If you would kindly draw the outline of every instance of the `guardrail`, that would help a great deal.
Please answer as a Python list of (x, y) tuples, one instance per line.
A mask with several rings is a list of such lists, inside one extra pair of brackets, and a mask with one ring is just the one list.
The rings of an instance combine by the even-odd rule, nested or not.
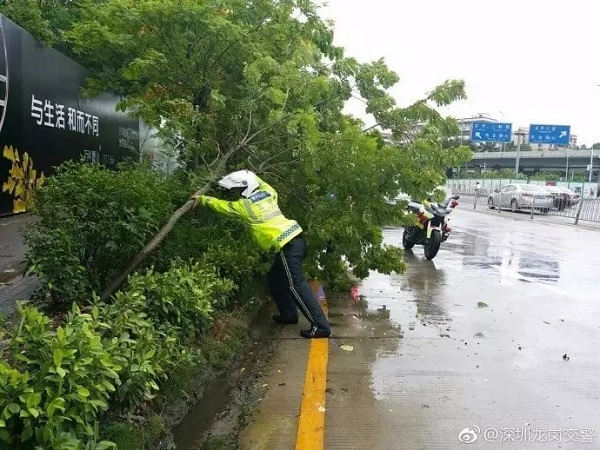
[[(537, 158), (586, 158), (589, 160), (591, 154), (591, 150), (545, 150), (543, 151), (535, 150), (529, 151), (520, 151), (520, 159)], [(478, 152), (474, 153), (476, 159), (512, 159), (516, 158), (517, 152), (515, 151), (511, 151), (507, 152)], [(595, 151), (594, 158), (598, 158), (600, 152)]]
[(535, 195), (527, 198), (520, 203), (513, 201), (513, 195), (509, 193), (500, 193), (487, 190), (481, 189), (477, 190), (461, 191), (453, 190), (452, 195), (458, 194), (462, 198), (458, 201), (463, 205), (472, 205), (474, 209), (486, 207), (499, 213), (506, 211), (524, 211), (529, 212), (532, 219), (537, 215), (557, 216), (572, 219), (574, 224), (577, 225), (579, 221), (584, 221), (600, 223), (600, 198), (584, 198), (574, 204), (570, 204), (558, 201), (553, 201), (551, 205), (547, 201), (547, 197)]

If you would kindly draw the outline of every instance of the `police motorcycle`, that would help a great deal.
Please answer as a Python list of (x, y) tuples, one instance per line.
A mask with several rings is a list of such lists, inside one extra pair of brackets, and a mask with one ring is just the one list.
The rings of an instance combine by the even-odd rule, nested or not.
[(432, 260), (437, 254), (442, 243), (448, 239), (451, 229), (448, 225), (448, 216), (458, 204), (459, 195), (448, 197), (443, 203), (438, 204), (428, 199), (421, 202), (409, 201), (408, 206), (409, 212), (417, 216), (417, 222), (415, 226), (409, 226), (405, 228), (403, 235), (403, 247), (408, 250), (413, 248), (416, 245), (423, 245), (426, 260)]

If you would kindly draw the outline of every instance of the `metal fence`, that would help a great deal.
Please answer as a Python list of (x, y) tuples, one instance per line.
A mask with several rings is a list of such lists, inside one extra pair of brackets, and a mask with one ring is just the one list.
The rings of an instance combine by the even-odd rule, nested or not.
[(452, 189), (452, 195), (458, 194), (461, 197), (459, 201), (463, 206), (468, 205), (472, 205), (473, 209), (487, 208), (500, 213), (516, 210), (529, 213), (532, 219), (538, 215), (563, 217), (572, 220), (575, 225), (580, 221), (587, 221), (600, 223), (600, 198), (584, 198), (574, 205), (549, 203), (545, 196), (534, 196), (522, 199), (520, 203), (513, 201), (513, 194), (509, 193), (499, 193), (488, 189), (470, 190), (461, 191)]

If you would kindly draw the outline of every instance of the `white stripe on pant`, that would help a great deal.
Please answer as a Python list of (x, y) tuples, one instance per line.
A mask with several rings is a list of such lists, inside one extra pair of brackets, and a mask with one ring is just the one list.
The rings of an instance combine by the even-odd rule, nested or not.
[(315, 323), (313, 318), (308, 309), (302, 300), (295, 288), (294, 285), (291, 273), (288, 266), (286, 258), (283, 251), (281, 251), (280, 254), (288, 279), (289, 283), (289, 287), (297, 301), (299, 306), (301, 307), (307, 318), (311, 323), (311, 325)]

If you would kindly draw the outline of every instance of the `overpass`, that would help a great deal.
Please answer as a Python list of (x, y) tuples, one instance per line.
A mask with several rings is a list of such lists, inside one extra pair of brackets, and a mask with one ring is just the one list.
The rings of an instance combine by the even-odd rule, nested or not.
[[(520, 171), (531, 172), (543, 170), (550, 171), (566, 172), (566, 170), (586, 171), (587, 167), (590, 163), (591, 150), (548, 150), (544, 151), (520, 151)], [(476, 152), (472, 160), (467, 163), (467, 168), (481, 167), (485, 166), (488, 170), (514, 169), (516, 161), (517, 152)], [(593, 164), (595, 172), (600, 170), (600, 150), (593, 150)]]

